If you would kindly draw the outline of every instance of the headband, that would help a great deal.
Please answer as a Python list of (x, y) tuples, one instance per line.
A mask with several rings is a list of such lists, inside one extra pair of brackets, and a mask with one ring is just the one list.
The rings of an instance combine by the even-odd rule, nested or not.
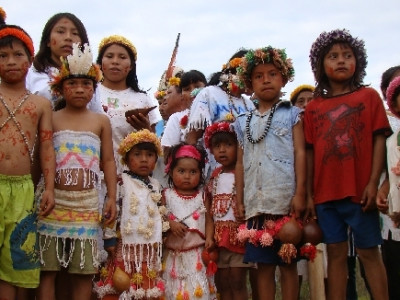
[(32, 40), (30, 37), (23, 29), (16, 26), (10, 26), (6, 25), (0, 29), (0, 39), (8, 36), (12, 36), (18, 39), (19, 40), (27, 47), (29, 52), (31, 56), (34, 56), (34, 48)]
[[(202, 157), (201, 153), (197, 150), (197, 148), (192, 145), (182, 145), (178, 150), (175, 155), (174, 159), (185, 158), (192, 158), (200, 162)], [(172, 161), (172, 157), (170, 156), (166, 165), (165, 169), (165, 173), (169, 173)]]
[(157, 151), (157, 155), (160, 156), (162, 155), (162, 150), (160, 141), (155, 134), (151, 132), (147, 129), (144, 129), (139, 131), (128, 134), (123, 140), (119, 146), (118, 153), (122, 156), (121, 160), (122, 164), (126, 164), (125, 158), (126, 154), (127, 153), (136, 145), (142, 143), (151, 143), (155, 146)]
[(272, 46), (268, 46), (254, 50), (250, 50), (245, 54), (237, 68), (237, 74), (240, 76), (242, 83), (250, 81), (252, 72), (255, 67), (260, 64), (272, 63), (280, 72), (284, 78), (288, 81), (293, 81), (295, 72), (293, 67), (292, 60), (288, 58), (284, 49), (273, 48)]
[(93, 57), (90, 48), (88, 44), (84, 44), (84, 51), (81, 50), (78, 43), (73, 44), (72, 54), (68, 55), (67, 58), (60, 57), (61, 63), (60, 69), (56, 69), (51, 75), (52, 78), (50, 82), (50, 86), (53, 93), (57, 95), (61, 94), (62, 82), (67, 79), (72, 78), (87, 78), (91, 79), (96, 82), (100, 81), (102, 77), (102, 73), (98, 65), (93, 63)]
[(211, 147), (211, 140), (214, 135), (219, 132), (224, 132), (234, 134), (236, 137), (236, 134), (231, 125), (231, 123), (225, 122), (217, 122), (210, 125), (205, 129), (204, 138), (204, 142), (206, 147), (209, 148)]
[[(400, 83), (400, 76), (396, 77), (390, 82), (390, 83), (387, 89), (386, 96), (386, 100), (390, 110), (393, 114), (400, 118), (400, 116), (399, 112), (395, 111), (394, 107), (396, 102), (395, 96), (395, 92), (397, 95), (398, 96), (399, 95)], [(396, 91), (397, 91), (399, 92), (396, 93)]]
[(125, 46), (132, 51), (134, 58), (135, 62), (137, 59), (137, 51), (134, 45), (126, 38), (122, 36), (118, 35), (112, 35), (108, 37), (102, 39), (99, 45), (99, 49), (98, 52), (100, 53), (104, 47), (108, 46), (112, 44), (119, 44)]
[(366, 74), (365, 69), (367, 65), (367, 56), (364, 41), (360, 39), (354, 37), (350, 34), (348, 30), (344, 29), (338, 29), (328, 32), (322, 32), (316, 40), (312, 45), (309, 56), (310, 61), (313, 73), (315, 78), (317, 77), (317, 70), (319, 61), (322, 60), (321, 54), (326, 48), (331, 46), (336, 43), (344, 43), (349, 44), (353, 51), (356, 58), (357, 65), (358, 65), (361, 71), (360, 74), (360, 81), (362, 81)]
[(295, 88), (290, 95), (290, 101), (293, 102), (295, 98), (297, 98), (299, 94), (303, 91), (309, 91), (313, 92), (315, 89), (315, 87), (311, 85), (305, 84), (304, 84)]

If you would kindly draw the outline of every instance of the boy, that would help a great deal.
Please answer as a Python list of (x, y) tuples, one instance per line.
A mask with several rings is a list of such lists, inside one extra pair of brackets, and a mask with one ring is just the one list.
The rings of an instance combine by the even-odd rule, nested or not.
[(54, 281), (57, 274), (63, 267), (67, 268), (72, 280), (72, 299), (90, 299), (91, 295), (93, 275), (97, 273), (98, 264), (97, 241), (99, 226), (99, 200), (98, 191), (101, 179), (100, 172), (100, 158), (105, 181), (107, 186), (107, 200), (104, 205), (103, 214), (106, 225), (111, 223), (115, 217), (116, 205), (116, 169), (112, 145), (110, 121), (106, 115), (92, 112), (87, 109), (87, 105), (92, 98), (97, 83), (101, 77), (101, 72), (97, 65), (92, 64), (92, 55), (86, 43), (84, 52), (80, 50), (78, 44), (73, 44), (72, 54), (65, 59), (61, 58), (62, 64), (59, 72), (52, 74), (51, 88), (56, 95), (61, 95), (66, 106), (53, 114), (54, 146), (56, 156), (55, 199), (55, 209), (46, 217), (40, 218), (38, 222), (41, 269), (41, 279), (39, 289), (38, 299), (54, 299), (55, 295)]
[(359, 257), (364, 266), (374, 299), (388, 299), (386, 276), (378, 246), (382, 241), (379, 225), (379, 216), (375, 206), (378, 183), (383, 169), (385, 157), (385, 139), (391, 132), (382, 102), (377, 92), (362, 85), (367, 60), (363, 41), (352, 37), (347, 30), (334, 30), (330, 32), (323, 32), (313, 44), (310, 53), (311, 66), (317, 83), (314, 94), (316, 98), (308, 104), (305, 111), (305, 134), (307, 146), (307, 193), (309, 204), (313, 200), (328, 252), (328, 299), (345, 299), (346, 295), (348, 238), (347, 234), (349, 226), (353, 233), (355, 246)]
[(16, 287), (31, 288), (37, 287), (39, 283), (39, 262), (36, 245), (36, 219), (37, 215), (34, 203), (34, 188), (30, 172), (34, 158), (34, 147), (39, 147), (41, 168), (43, 172), (45, 183), (45, 188), (40, 205), (39, 215), (44, 216), (49, 214), (54, 205), (54, 184), (55, 158), (52, 141), (51, 104), (47, 99), (32, 94), (26, 89), (25, 79), (34, 55), (33, 43), (28, 34), (21, 27), (10, 25), (1, 25), (0, 32), (0, 175), (0, 299), (11, 299), (16, 298)]

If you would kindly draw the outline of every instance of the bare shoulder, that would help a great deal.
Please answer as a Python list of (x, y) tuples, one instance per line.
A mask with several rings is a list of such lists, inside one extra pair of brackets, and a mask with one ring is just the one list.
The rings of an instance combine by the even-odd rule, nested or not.
[(45, 110), (49, 109), (52, 110), (52, 108), (51, 101), (48, 99), (42, 96), (34, 94), (31, 94), (30, 97), (30, 101), (37, 103), (38, 105), (37, 107), (41, 108)]

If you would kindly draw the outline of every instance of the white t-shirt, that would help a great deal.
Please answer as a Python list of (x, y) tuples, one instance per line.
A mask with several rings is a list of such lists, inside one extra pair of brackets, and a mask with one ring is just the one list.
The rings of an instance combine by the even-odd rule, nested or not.
[(181, 128), (181, 120), (184, 116), (189, 114), (189, 109), (185, 109), (184, 111), (177, 112), (171, 115), (168, 120), (162, 137), (161, 140), (161, 145), (164, 147), (170, 147), (179, 144), (179, 143), (184, 141), (188, 126), (184, 127), (186, 128)]
[[(121, 163), (118, 151), (119, 145), (124, 138), (131, 132), (136, 131), (126, 120), (125, 113), (127, 110), (141, 108), (156, 106), (156, 102), (150, 98), (147, 94), (136, 92), (130, 88), (123, 90), (113, 90), (103, 86), (104, 85), (99, 84), (96, 94), (100, 102), (109, 118), (111, 123), (113, 144), (114, 154), (117, 166), (117, 174), (120, 174), (125, 169)], [(161, 120), (161, 116), (158, 109), (154, 109), (149, 112), (149, 116), (150, 124), (154, 124)]]

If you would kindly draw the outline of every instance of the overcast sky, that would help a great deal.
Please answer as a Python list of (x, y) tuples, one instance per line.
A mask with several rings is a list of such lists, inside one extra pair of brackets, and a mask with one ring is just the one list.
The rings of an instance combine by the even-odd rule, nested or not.
[(196, 69), (203, 72), (207, 77), (212, 73), (219, 70), (232, 54), (241, 47), (254, 48), (270, 45), (280, 48), (286, 48), (287, 53), (293, 60), (296, 73), (294, 81), (287, 84), (283, 90), (289, 94), (298, 84), (314, 84), (308, 57), (311, 45), (321, 32), (339, 28), (348, 28), (353, 35), (365, 40), (368, 57), (367, 75), (364, 82), (378, 89), (382, 72), (392, 66), (400, 64), (400, 0), (337, 0), (333, 1), (317, 0), (276, 1), (260, 0), (245, 1), (225, 0), (160, 0), (156, 1), (148, 0), (99, 0), (95, 1), (57, 0), (5, 0), (2, 5), (7, 14), (6, 23), (20, 25), (30, 34), (37, 49), (45, 22), (54, 14), (60, 12), (71, 12), (81, 19), (87, 30), (92, 49), (96, 58), (98, 44), (103, 37), (113, 34), (120, 34), (130, 39), (137, 49), (138, 53), (137, 69), (139, 84), (143, 89), (150, 90), (151, 95), (155, 92), (161, 75), (168, 65), (177, 34), (181, 33), (180, 44), (176, 64), (185, 70)]

